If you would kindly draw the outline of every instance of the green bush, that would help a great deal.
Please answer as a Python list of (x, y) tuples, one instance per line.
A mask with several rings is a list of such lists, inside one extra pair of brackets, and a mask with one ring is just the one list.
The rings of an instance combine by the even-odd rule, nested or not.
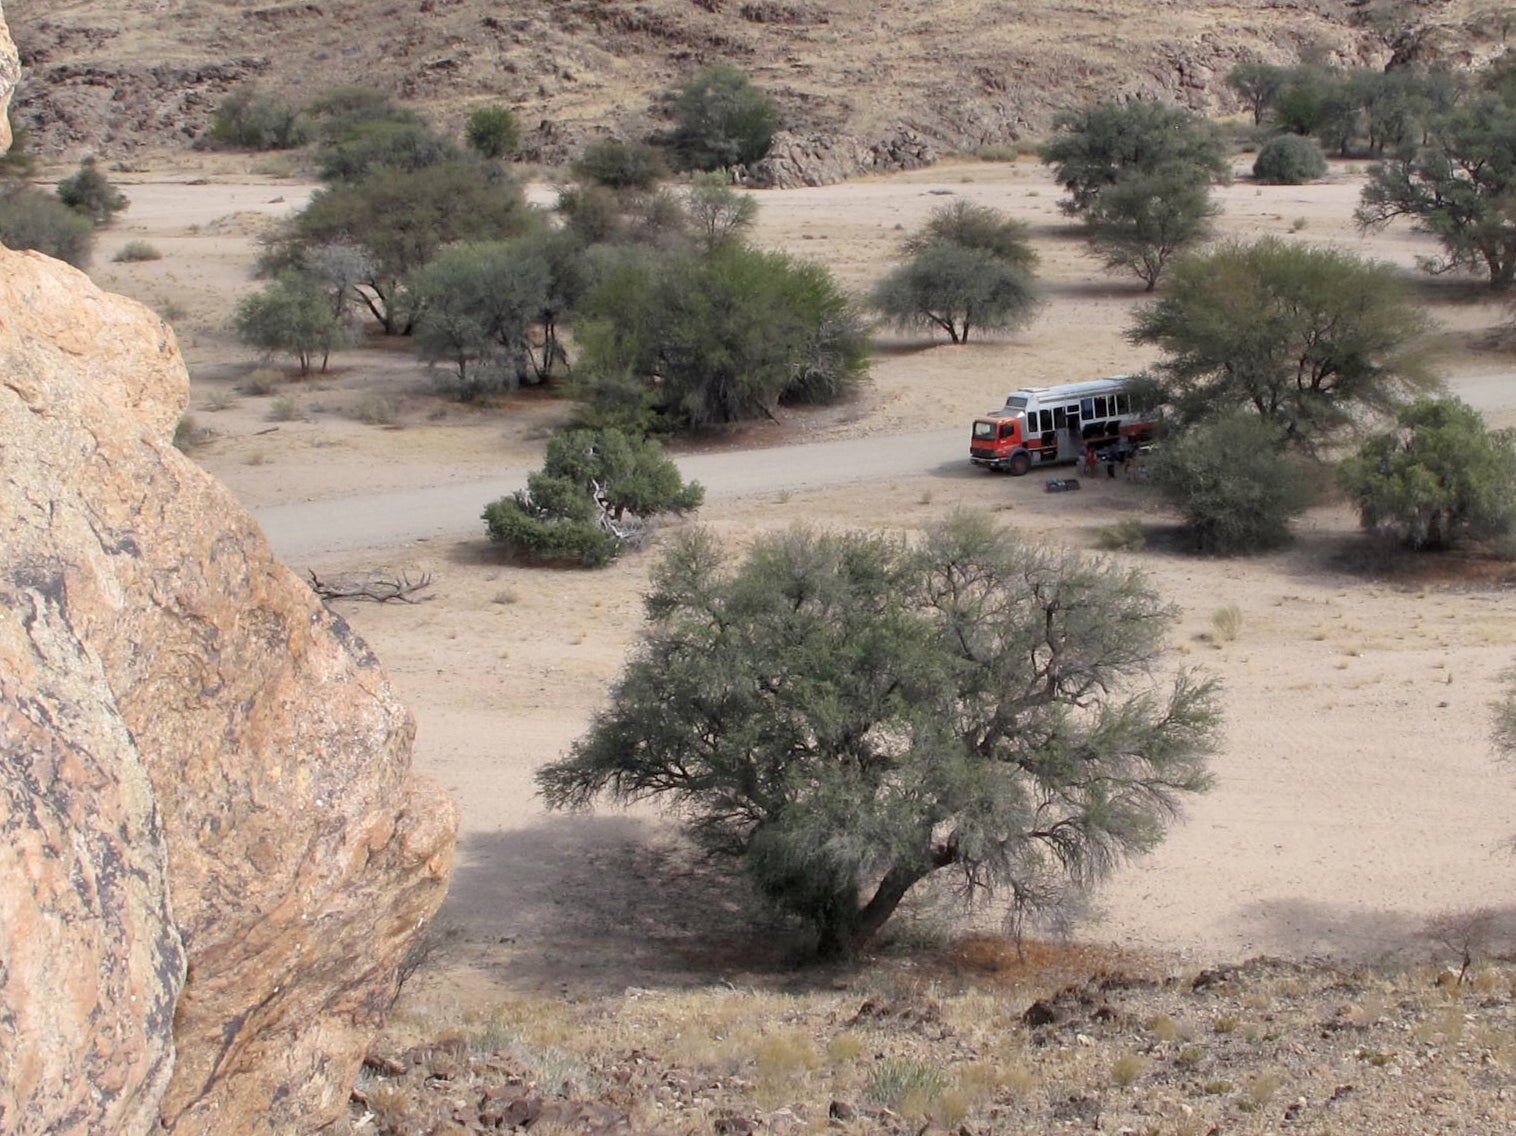
[(455, 144), (420, 123), (388, 121), (359, 123), (341, 137), (323, 144), (316, 156), (319, 177), (328, 182), (357, 182), (378, 166), (383, 166), (402, 171), (417, 171), (459, 159), (460, 154)]
[(488, 160), (504, 159), (514, 153), (520, 141), (520, 130), (513, 112), (506, 106), (490, 106), (476, 109), (468, 117), (465, 128), (465, 136), (471, 148)]
[(259, 93), (252, 84), (244, 84), (231, 91), (215, 110), (207, 138), (212, 143), (231, 148), (260, 151), (293, 149), (305, 145), (313, 136), (313, 125), (308, 116), (281, 100)]
[(0, 193), (0, 243), (14, 250), (33, 249), (83, 269), (89, 263), (94, 237), (94, 227), (88, 218), (72, 210), (54, 195), (27, 186)]
[(868, 363), (868, 339), (852, 305), (824, 267), (729, 241), (708, 252), (619, 250), (601, 260), (599, 279), (578, 309), (575, 327), (581, 346), (580, 368), (587, 377), (635, 375), (656, 392), (657, 408), (672, 429), (696, 429), (771, 415), (779, 404), (846, 396), (864, 380)]
[(1282, 134), (1268, 141), (1261, 150), (1253, 166), (1254, 178), (1266, 184), (1291, 185), (1309, 182), (1324, 176), (1327, 171), (1327, 163), (1318, 146), (1312, 139), (1294, 134)]
[(1489, 431), (1478, 411), (1454, 398), (1423, 399), (1399, 410), (1396, 430), (1371, 436), (1339, 469), (1340, 482), (1359, 508), (1362, 526), (1369, 531), (1393, 533), (1414, 550), (1447, 549), (1461, 539), (1502, 539), (1516, 531), (1516, 430)]
[(612, 139), (603, 139), (588, 144), (572, 168), (573, 173), (582, 180), (615, 189), (651, 189), (668, 171), (661, 152), (647, 143), (626, 143)]
[(1240, 413), (1199, 423), (1155, 451), (1149, 477), (1162, 495), (1183, 515), (1197, 551), (1227, 555), (1266, 550), (1288, 542), (1290, 520), (1310, 506), (1313, 485), (1303, 464), (1282, 452), (1279, 431), (1253, 415)]
[(567, 429), (550, 439), (543, 469), (529, 476), (527, 489), (487, 505), (483, 517), (491, 540), (545, 559), (575, 560), (588, 567), (603, 566), (615, 558), (625, 545), (638, 540), (641, 519), (663, 513), (681, 514), (699, 507), (705, 492), (698, 483), (685, 484), (676, 468), (656, 442), (614, 430)]
[(60, 181), (56, 189), (57, 196), (64, 205), (89, 219), (97, 226), (109, 224), (115, 214), (128, 209), (129, 201), (99, 169), (96, 161), (93, 157), (84, 159), (76, 173)]

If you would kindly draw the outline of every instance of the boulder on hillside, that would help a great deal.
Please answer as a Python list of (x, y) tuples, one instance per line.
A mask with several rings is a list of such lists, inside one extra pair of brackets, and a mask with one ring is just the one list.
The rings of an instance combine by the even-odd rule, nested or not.
[[(143, 306), (101, 292), (82, 274), (37, 254), (0, 251), (0, 670), (4, 707), (6, 860), (5, 962), (0, 1011), (0, 1103), (40, 1131), (144, 1131), (121, 1114), (144, 1115), (137, 1097), (158, 1097), (164, 1123), (179, 1133), (312, 1131), (344, 1104), (370, 1034), (392, 998), (399, 960), (444, 896), (457, 822), (441, 789), (409, 775), (413, 723), (363, 643), (272, 555), (254, 523), (221, 486), (178, 452), (169, 440), (186, 398), (187, 378), (169, 327)], [(67, 1028), (32, 1029), (44, 991)], [(189, 973), (181, 989), (180, 938)]]
[[(187, 375), (170, 327), (142, 305), (100, 292), (85, 275), (41, 255), (0, 250), (0, 644), (0, 1132), (131, 1136), (167, 1128), (180, 1136), (310, 1132), (330, 1123), (345, 1105), (370, 1036), (394, 996), (400, 959), (444, 898), (456, 833), (456, 810), (439, 788), (409, 774), (413, 722), (363, 643), (273, 556), (253, 522), (222, 487), (177, 451), (169, 441), (187, 398)], [(0, 12), (0, 119), (16, 73), (15, 56)]]

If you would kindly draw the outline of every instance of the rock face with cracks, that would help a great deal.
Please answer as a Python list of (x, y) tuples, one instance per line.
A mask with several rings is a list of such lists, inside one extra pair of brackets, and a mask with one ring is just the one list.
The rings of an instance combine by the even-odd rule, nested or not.
[[(366, 647), (270, 551), (254, 523), (221, 486), (172, 447), (170, 439), (187, 397), (187, 376), (170, 328), (144, 306), (99, 291), (85, 276), (44, 256), (0, 249), (0, 638), (0, 1131), (20, 1133), (261, 1133), (310, 1132), (335, 1117), (347, 1099), (369, 1037), (391, 1000), (401, 957), (444, 897), (456, 830), (456, 810), (439, 788), (409, 774), (413, 722)], [(15, 57), (0, 14), (0, 101), (15, 74)]]

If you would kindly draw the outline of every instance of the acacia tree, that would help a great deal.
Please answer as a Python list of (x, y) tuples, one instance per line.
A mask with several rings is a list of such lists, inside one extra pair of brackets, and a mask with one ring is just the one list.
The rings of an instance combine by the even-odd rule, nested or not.
[(1101, 257), (1106, 269), (1130, 271), (1145, 283), (1148, 292), (1154, 291), (1166, 266), (1177, 255), (1211, 237), (1214, 218), (1220, 211), (1204, 181), (1183, 170), (1176, 173), (1126, 176), (1104, 189), (1083, 216), (1088, 240), (1093, 251)]
[(1150, 100), (1125, 103), (1106, 103), (1057, 116), (1054, 123), (1056, 135), (1039, 149), (1040, 160), (1054, 167), (1054, 178), (1070, 193), (1062, 208), (1077, 215), (1087, 211), (1106, 188), (1131, 175), (1164, 175), (1175, 178), (1186, 172), (1201, 184), (1226, 181), (1230, 175), (1226, 148), (1219, 128), (1191, 110)]
[(952, 343), (966, 343), (974, 329), (1001, 330), (1022, 326), (1032, 318), (1039, 304), (1034, 278), (1036, 255), (1029, 245), (1025, 226), (989, 207), (957, 201), (934, 211), (923, 228), (906, 239), (904, 248), (910, 259), (887, 275), (872, 291), (870, 303), (890, 322), (902, 328), (923, 327), (946, 330)]
[(234, 313), (234, 324), (240, 341), (268, 354), (287, 353), (295, 357), (302, 375), (308, 374), (318, 356), (321, 370), (326, 371), (331, 351), (341, 346), (345, 338), (343, 325), (331, 305), (329, 294), (317, 280), (300, 273), (291, 272), (284, 274), (266, 287), (245, 297)]
[(1233, 242), (1207, 253), (1182, 258), (1171, 267), (1163, 297), (1138, 312), (1128, 339), (1162, 348), (1169, 356), (1157, 368), (1167, 397), (1183, 422), (1204, 419), (1241, 407), (1249, 409), (1280, 430), (1287, 443), (1309, 449), (1351, 425), (1362, 411), (1386, 412), (1397, 400), (1432, 383), (1413, 350), (1427, 321), (1393, 269), (1333, 249), (1305, 246), (1267, 238), (1251, 244)]
[(1363, 228), (1380, 227), (1399, 217), (1411, 217), (1417, 230), (1434, 235), (1443, 246), (1443, 258), (1426, 258), (1421, 265), (1431, 273), (1460, 269), (1486, 272), (1492, 288), (1506, 288), (1516, 277), (1516, 104), (1492, 97), (1448, 111), (1429, 122), (1427, 143), (1414, 153), (1372, 166), (1355, 216)]
[(761, 542), (733, 567), (708, 533), (681, 534), (652, 575), (648, 631), (587, 735), (536, 778), (550, 807), (584, 807), (602, 795), (621, 802), (657, 799), (681, 815), (703, 848), (742, 863), (762, 896), (812, 926), (822, 956), (845, 956), (868, 945), (913, 887), (938, 872), (950, 872), (971, 895), (1002, 888), (1021, 909), (1042, 910), (1103, 875), (1126, 855), (1154, 846), (1184, 796), (1203, 789), (1219, 714), (1215, 684), (1184, 673), (1156, 681), (1151, 672), (1173, 616), (1136, 571), (1026, 544), (983, 519), (962, 512), (931, 529), (917, 547), (883, 536), (795, 531)]
[(306, 251), (333, 243), (362, 248), (370, 274), (354, 291), (387, 335), (411, 330), (411, 311), (404, 301), (407, 279), (431, 260), (444, 245), (458, 241), (496, 240), (516, 236), (534, 229), (540, 221), (526, 205), (518, 183), (495, 168), (474, 161), (448, 161), (412, 171), (380, 166), (355, 182), (338, 184), (317, 192), (304, 210), (293, 218), (270, 259), (303, 268)]
[(514, 387), (527, 376), (532, 353), (529, 335), (546, 303), (550, 283), (548, 263), (509, 241), (455, 244), (443, 250), (411, 278), (411, 299), (417, 310), (415, 340), (418, 353), (428, 362), (445, 361), (454, 368), (465, 400), (477, 396), (488, 384), (480, 373), (494, 371), (497, 385)]
[(1226, 76), (1225, 81), (1248, 105), (1255, 126), (1262, 125), (1265, 116), (1289, 82), (1290, 72), (1289, 68), (1258, 61), (1248, 61), (1235, 65)]
[(590, 389), (610, 390), (619, 400), (632, 384), (640, 387), (667, 428), (696, 429), (774, 414), (779, 404), (796, 401), (823, 401), (850, 393), (867, 373), (869, 339), (850, 302), (824, 267), (728, 240), (709, 250), (629, 248), (611, 249), (597, 259), (598, 277), (575, 312), (575, 333), (581, 347), (578, 368)]
[(745, 72), (731, 65), (719, 64), (702, 69), (687, 80), (672, 96), (671, 110), (676, 123), (667, 140), (679, 170), (713, 170), (756, 161), (766, 153), (779, 121), (777, 109), (771, 99), (753, 84)]
[(1454, 398), (1423, 399), (1400, 409), (1395, 430), (1370, 436), (1339, 468), (1340, 483), (1358, 506), (1363, 527), (1370, 532), (1393, 532), (1414, 550), (1442, 550), (1465, 538), (1481, 539), (1509, 537), (1516, 528), (1516, 430), (1489, 431), (1477, 410)]

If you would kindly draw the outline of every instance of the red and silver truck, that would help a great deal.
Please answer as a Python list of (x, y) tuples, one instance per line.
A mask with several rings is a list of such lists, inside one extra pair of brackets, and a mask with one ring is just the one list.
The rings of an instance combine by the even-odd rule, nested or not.
[(1036, 466), (1078, 461), (1133, 452), (1152, 435), (1155, 416), (1151, 409), (1140, 406), (1130, 391), (1133, 376), (1117, 376), (1089, 381), (1012, 391), (1003, 406), (974, 419), (969, 457), (974, 464), (1019, 476)]

